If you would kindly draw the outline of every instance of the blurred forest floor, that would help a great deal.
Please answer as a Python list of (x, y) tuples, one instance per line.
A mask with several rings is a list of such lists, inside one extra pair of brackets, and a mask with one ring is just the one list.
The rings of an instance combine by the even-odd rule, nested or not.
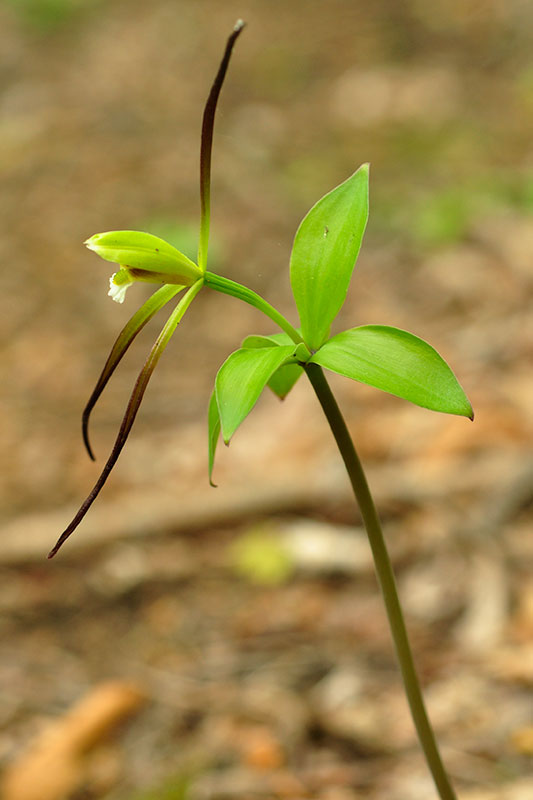
[(430, 341), (452, 365), (476, 411), (475, 423), (422, 410), (352, 382), (331, 380), (369, 473), (393, 556), (419, 671), (444, 757), (462, 800), (524, 800), (533, 796), (533, 560), (532, 517), (533, 285), (533, 6), (519, 0), (406, 2), (178, 0), (5, 0), (0, 9), (0, 253), (2, 257), (0, 491), (3, 518), (0, 542), (0, 783), (5, 800), (219, 800), (233, 798), (314, 798), (322, 800), (429, 800), (435, 797), (409, 718), (367, 545), (339, 459), (313, 396), (303, 380), (283, 404), (267, 394), (215, 466), (216, 490), (207, 485), (205, 415), (215, 370), (246, 334), (270, 330), (255, 311), (228, 298), (201, 293), (162, 360), (120, 463), (94, 508), (55, 562), (45, 555), (95, 480), (158, 322), (142, 333), (108, 388), (92, 421), (98, 464), (91, 464), (81, 446), (79, 416), (115, 337), (146, 291), (134, 286), (120, 308), (106, 297), (109, 269), (80, 245), (90, 234), (108, 229), (149, 229), (194, 255), (198, 206), (198, 146), (202, 108), (227, 34), (238, 16), (249, 22), (232, 61), (215, 132), (211, 269), (252, 286), (293, 319), (287, 267), (293, 233), (308, 207), (365, 161), (371, 161), (371, 219), (340, 325), (383, 323), (405, 328)]

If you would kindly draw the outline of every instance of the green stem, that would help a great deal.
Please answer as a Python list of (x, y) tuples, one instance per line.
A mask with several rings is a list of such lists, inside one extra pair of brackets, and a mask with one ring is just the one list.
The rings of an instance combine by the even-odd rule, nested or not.
[[(322, 370), (318, 365), (308, 364), (304, 367), (328, 421), (342, 457), (366, 528), (385, 605), (392, 636), (396, 650), (408, 702), (420, 743), (441, 800), (456, 800), (456, 796), (442, 762), (432, 727), (427, 714), (415, 666), (396, 586), (396, 581), (377, 512), (363, 469), (341, 412)], [(303, 341), (301, 335), (279, 312), (256, 293), (240, 284), (206, 271), (204, 284), (215, 290), (235, 297), (250, 304), (267, 315), (297, 344)]]
[(207, 271), (204, 280), (206, 286), (219, 292), (233, 296), (253, 306), (261, 311), (278, 325), (291, 339), (295, 344), (299, 344), (303, 342), (303, 338), (299, 333), (288, 321), (285, 317), (259, 295), (246, 287), (240, 284), (223, 277)]
[(409, 706), (422, 748), (441, 800), (456, 800), (456, 796), (442, 762), (425, 706), (410, 646), (405, 623), (397, 591), (395, 577), (375, 505), (361, 464), (340, 409), (321, 368), (316, 365), (305, 365), (305, 370), (313, 387), (327, 419), (345, 464), (349, 477), (367, 532), (399, 662)]

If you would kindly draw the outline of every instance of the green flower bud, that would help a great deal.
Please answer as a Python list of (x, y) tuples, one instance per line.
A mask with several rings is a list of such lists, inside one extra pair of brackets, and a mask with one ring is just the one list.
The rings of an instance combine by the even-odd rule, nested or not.
[(94, 235), (85, 242), (86, 246), (103, 259), (120, 265), (121, 269), (111, 277), (109, 295), (117, 302), (123, 302), (126, 290), (135, 281), (142, 281), (190, 286), (202, 277), (202, 272), (196, 264), (167, 242), (149, 233), (134, 231), (112, 231)]

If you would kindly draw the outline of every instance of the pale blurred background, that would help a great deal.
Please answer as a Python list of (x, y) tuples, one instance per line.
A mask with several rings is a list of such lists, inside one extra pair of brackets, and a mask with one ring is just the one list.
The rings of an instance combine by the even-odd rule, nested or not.
[[(90, 489), (110, 448), (138, 370), (163, 320), (156, 320), (136, 341), (93, 415), (93, 441), (100, 462), (92, 465), (82, 448), (79, 417), (116, 335), (149, 291), (136, 285), (120, 307), (106, 296), (111, 269), (82, 246), (88, 235), (110, 229), (143, 229), (159, 234), (194, 256), (198, 223), (198, 152), (202, 109), (228, 34), (239, 16), (249, 23), (236, 48), (221, 98), (214, 141), (211, 268), (262, 293), (296, 323), (288, 282), (288, 260), (295, 228), (312, 203), (365, 162), (371, 162), (371, 217), (350, 293), (339, 322), (345, 327), (374, 322), (397, 325), (429, 340), (450, 362), (476, 410), (476, 422), (435, 414), (347, 381), (333, 380), (380, 504), (432, 717), (461, 799), (520, 800), (533, 794), (527, 767), (533, 753), (533, 615), (531, 515), (533, 199), (533, 5), (523, 0), (388, 0), (228, 1), (191, 0), (3, 0), (0, 6), (0, 251), (2, 259), (1, 496), (4, 527), (0, 541), (0, 759), (6, 800), (124, 800), (313, 797), (322, 800), (424, 800), (436, 797), (412, 732), (363, 535), (336, 452), (310, 391), (303, 381), (283, 404), (266, 395), (218, 461), (216, 491), (207, 486), (205, 415), (215, 370), (246, 334), (271, 330), (258, 313), (230, 298), (201, 293), (156, 371), (124, 455), (92, 511), (54, 563), (45, 554)], [(56, 719), (57, 770), (26, 751), (52, 723)], [(83, 696), (93, 723), (84, 739), (67, 713)], [(137, 692), (147, 696), (141, 712), (104, 742), (106, 727), (137, 705)], [(17, 783), (17, 774), (29, 775), (37, 794)]]

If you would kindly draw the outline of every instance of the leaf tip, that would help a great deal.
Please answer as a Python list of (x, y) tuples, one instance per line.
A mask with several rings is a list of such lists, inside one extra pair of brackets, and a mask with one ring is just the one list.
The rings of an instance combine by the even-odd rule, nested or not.
[(474, 420), (475, 415), (474, 410), (470, 402), (466, 396), (466, 394), (464, 395), (465, 407), (466, 407), (464, 411), (463, 410), (463, 415), (471, 421), (473, 422)]

